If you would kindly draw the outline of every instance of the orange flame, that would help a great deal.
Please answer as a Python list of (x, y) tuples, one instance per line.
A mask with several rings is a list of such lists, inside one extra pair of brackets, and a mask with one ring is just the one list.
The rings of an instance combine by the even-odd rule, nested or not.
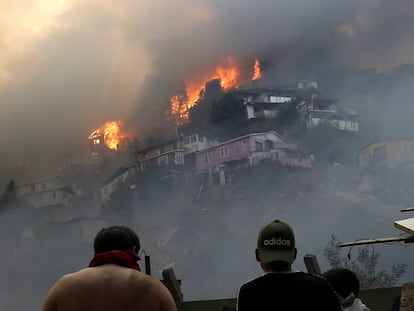
[(256, 80), (260, 79), (262, 75), (261, 72), (261, 64), (259, 60), (257, 59), (255, 59), (254, 68), (254, 73), (252, 79), (252, 80)]
[(219, 79), (221, 87), (225, 90), (232, 88), (238, 87), (240, 83), (239, 79), (240, 73), (239, 67), (234, 58), (229, 56), (222, 60), (221, 64), (217, 65), (214, 73), (207, 75), (202, 79), (198, 81), (193, 81), (186, 83), (185, 87), (186, 91), (186, 96), (175, 95), (171, 97), (171, 111), (172, 115), (176, 116), (179, 124), (188, 120), (188, 112), (191, 107), (195, 106), (199, 98), (200, 91), (204, 90), (205, 83), (214, 79)]
[[(94, 145), (97, 145), (103, 143), (109, 148), (114, 150), (118, 150), (118, 147), (121, 139), (125, 137), (121, 132), (120, 128), (123, 123), (120, 121), (108, 121), (101, 127), (90, 134), (89, 139), (91, 139)], [(103, 141), (101, 141), (102, 139), (103, 137)]]
[(227, 57), (223, 62), (223, 64), (216, 67), (216, 76), (220, 81), (221, 87), (226, 90), (231, 88), (238, 87), (239, 83), (239, 75), (240, 71), (238, 66), (235, 61), (232, 57)]

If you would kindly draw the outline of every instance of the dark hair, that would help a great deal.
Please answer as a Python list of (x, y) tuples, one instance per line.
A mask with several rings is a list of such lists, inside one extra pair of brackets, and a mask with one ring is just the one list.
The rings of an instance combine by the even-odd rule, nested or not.
[(135, 246), (138, 252), (140, 248), (140, 242), (138, 237), (136, 233), (131, 229), (127, 227), (123, 226), (113, 226), (101, 229), (97, 234), (94, 240), (94, 248), (95, 254), (101, 253), (113, 250), (133, 250)]
[(343, 298), (348, 297), (352, 292), (357, 298), (359, 293), (360, 285), (359, 281), (355, 273), (348, 269), (344, 268), (333, 268), (322, 274), (328, 281), (336, 292)]

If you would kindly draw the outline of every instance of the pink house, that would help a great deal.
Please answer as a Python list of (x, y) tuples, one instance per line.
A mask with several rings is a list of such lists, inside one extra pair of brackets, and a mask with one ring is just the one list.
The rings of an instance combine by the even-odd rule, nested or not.
[(285, 166), (310, 168), (312, 165), (310, 159), (302, 156), (295, 146), (290, 143), (287, 139), (273, 131), (268, 132), (252, 133), (226, 141), (209, 148), (196, 153), (196, 173), (202, 173), (209, 172), (217, 173), (225, 168), (230, 170), (242, 167), (258, 165), (264, 158), (273, 161), (278, 161)]

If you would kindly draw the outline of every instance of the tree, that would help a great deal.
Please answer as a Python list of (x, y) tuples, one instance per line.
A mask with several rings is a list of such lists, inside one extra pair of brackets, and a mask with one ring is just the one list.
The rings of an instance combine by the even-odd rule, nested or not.
[(213, 125), (219, 129), (223, 135), (223, 139), (226, 139), (243, 134), (243, 129), (245, 128), (247, 119), (246, 114), (245, 108), (242, 100), (238, 95), (236, 91), (230, 90), (212, 104), (210, 114), (211, 121)]
[(199, 97), (197, 104), (189, 109), (189, 119), (191, 123), (193, 128), (202, 129), (200, 130), (210, 129), (211, 125), (210, 112), (211, 114), (212, 106), (213, 102), (217, 101), (223, 94), (223, 91), (220, 84), (220, 80), (214, 79), (205, 84), (204, 89), (200, 92)]
[(15, 180), (13, 179), (11, 179), (6, 188), (0, 199), (0, 206), (4, 206), (15, 201), (16, 197), (17, 189), (16, 190)]
[(292, 102), (286, 103), (281, 105), (277, 113), (276, 117), (274, 121), (275, 125), (277, 131), (281, 133), (288, 133), (290, 138), (294, 138), (303, 132), (304, 128), (302, 125), (301, 115), (299, 111), (299, 107), (300, 101), (298, 100), (293, 100)]
[(343, 256), (342, 250), (339, 246), (339, 242), (336, 236), (331, 235), (331, 238), (326, 247), (323, 251), (323, 255), (327, 258), (332, 268), (341, 267), (347, 268), (353, 271), (357, 276), (360, 282), (361, 289), (388, 287), (395, 286), (397, 282), (406, 271), (407, 265), (405, 264), (401, 264), (393, 265), (390, 273), (384, 270), (376, 271), (378, 263), (379, 255), (378, 253), (371, 252), (368, 245), (358, 249), (356, 258), (351, 258), (350, 251), (347, 256)]

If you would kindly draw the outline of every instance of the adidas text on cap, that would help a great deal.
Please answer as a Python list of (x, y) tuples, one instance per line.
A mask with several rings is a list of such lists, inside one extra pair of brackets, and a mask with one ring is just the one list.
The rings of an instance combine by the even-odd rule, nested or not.
[(287, 224), (279, 220), (275, 220), (270, 223), (264, 226), (261, 230), (258, 237), (257, 246), (260, 261), (264, 264), (274, 261), (283, 261), (289, 263), (293, 263), (296, 254), (295, 245), (295, 239), (293, 231), (291, 227)]

